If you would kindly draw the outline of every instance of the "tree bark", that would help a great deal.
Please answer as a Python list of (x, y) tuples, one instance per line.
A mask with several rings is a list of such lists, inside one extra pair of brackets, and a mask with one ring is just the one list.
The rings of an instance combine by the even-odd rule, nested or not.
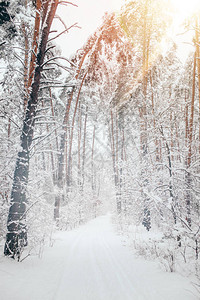
[[(64, 187), (60, 184), (63, 182), (64, 166), (64, 150), (66, 145), (67, 147), (67, 126), (69, 118), (69, 114), (73, 97), (74, 93), (74, 87), (68, 99), (68, 102), (66, 108), (65, 114), (63, 122), (63, 134), (61, 135), (60, 152), (58, 158), (58, 165), (57, 184), (59, 192), (57, 196), (56, 194), (55, 200), (54, 211), (54, 218), (57, 222), (58, 224), (60, 206), (61, 198), (61, 190)], [(70, 182), (70, 177), (69, 172), (71, 172), (69, 168), (70, 168), (69, 161), (70, 163), (70, 156), (67, 157), (67, 152), (66, 155), (66, 174), (67, 186), (69, 186)], [(84, 54), (80, 63), (79, 64), (78, 69), (76, 73), (75, 79), (77, 80), (79, 76), (83, 63), (90, 49), (90, 47)], [(69, 146), (69, 155), (70, 155), (70, 140), (68, 144)], [(44, 22), (44, 21), (45, 20), (41, 21)]]
[(58, 193), (55, 198), (54, 213), (54, 219), (57, 223), (58, 226), (59, 218), (60, 204), (62, 196), (63, 183), (64, 163), (64, 151), (66, 143), (67, 130), (67, 126), (69, 118), (69, 113), (73, 97), (73, 89), (71, 93), (69, 96), (66, 107), (65, 114), (63, 122), (63, 127), (62, 125), (63, 132), (61, 136), (60, 149), (59, 155), (58, 158), (58, 172), (56, 182), (58, 189)]
[[(24, 111), (26, 111), (26, 109), (29, 97), (30, 91), (31, 86), (33, 81), (35, 68), (37, 57), (38, 46), (39, 40), (40, 23), (41, 17), (41, 0), (37, 0), (36, 3), (36, 13), (34, 29), (32, 47), (31, 56), (29, 70), (28, 69), (28, 65), (27, 63), (26, 77), (27, 75), (26, 81), (25, 92), (26, 92), (24, 100)], [(28, 50), (26, 47), (24, 48), (27, 50)], [(26, 68), (26, 63), (25, 66)]]
[(191, 109), (191, 113), (189, 122), (190, 123), (185, 125), (188, 126), (188, 132), (187, 137), (188, 137), (187, 141), (188, 145), (188, 153), (186, 161), (186, 166), (188, 170), (185, 177), (186, 187), (186, 205), (187, 221), (189, 226), (191, 226), (191, 187), (192, 181), (189, 169), (191, 164), (192, 158), (192, 151), (193, 133), (194, 113), (195, 90), (195, 82), (196, 72), (196, 68), (197, 50), (194, 55), (193, 77), (192, 90)]
[(78, 162), (77, 179), (77, 183), (80, 188), (81, 184), (81, 147), (82, 131), (82, 114), (81, 107), (81, 103), (79, 100), (79, 107), (78, 122), (77, 121), (78, 129), (77, 127), (78, 133)]
[(93, 131), (92, 146), (91, 161), (91, 176), (92, 190), (94, 194), (95, 188), (96, 190), (95, 180), (95, 176), (94, 161), (94, 150), (95, 140), (96, 126), (94, 125)]
[(72, 122), (71, 131), (70, 139), (69, 144), (69, 148), (68, 163), (67, 180), (67, 184), (69, 188), (71, 185), (71, 179), (72, 161), (72, 148), (73, 136), (75, 123), (75, 119), (78, 105), (81, 91), (83, 86), (83, 84), (87, 74), (87, 72), (86, 72), (82, 79), (80, 87), (78, 93), (75, 106)]
[(83, 146), (82, 161), (82, 181), (81, 185), (82, 185), (81, 187), (82, 191), (83, 191), (85, 179), (85, 160), (86, 156), (85, 154), (86, 146), (86, 142), (87, 126), (88, 110), (88, 105), (86, 108), (85, 116), (84, 125), (83, 140)]
[(22, 32), (24, 36), (25, 51), (24, 62), (24, 114), (26, 111), (26, 107), (27, 105), (29, 92), (28, 91), (28, 51), (29, 47), (27, 31), (26, 30), (26, 26), (24, 22), (22, 25)]
[(27, 245), (26, 213), (27, 204), (26, 191), (28, 181), (29, 165), (29, 157), (30, 147), (32, 143), (35, 121), (36, 111), (38, 100), (38, 94), (40, 83), (42, 68), (44, 62), (46, 46), (47, 45), (50, 28), (58, 5), (58, 0), (53, 0), (48, 13), (46, 23), (43, 29), (37, 57), (37, 66), (35, 69), (31, 93), (30, 94), (25, 117), (23, 124), (22, 132), (20, 137), (21, 143), (21, 151), (19, 151), (16, 164), (11, 194), (11, 199), (7, 223), (7, 227), (8, 231), (6, 237), (6, 241), (4, 250), (4, 254), (13, 258), (17, 258), (19, 260), (24, 247)]
[[(196, 54), (197, 66), (198, 82), (199, 105), (199, 119), (200, 117), (200, 47), (199, 42), (200, 44), (199, 37), (199, 31), (200, 29), (199, 18), (200, 17), (196, 16), (195, 27), (195, 36), (196, 42), (195, 40), (196, 44)], [(199, 142), (200, 140), (200, 121), (199, 123)], [(199, 154), (200, 152), (200, 141), (199, 143)]]

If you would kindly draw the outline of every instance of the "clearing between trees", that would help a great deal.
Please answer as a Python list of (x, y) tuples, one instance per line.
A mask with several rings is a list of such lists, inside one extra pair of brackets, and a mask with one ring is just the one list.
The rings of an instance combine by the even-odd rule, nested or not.
[(58, 232), (55, 237), (56, 239), (54, 246), (44, 250), (42, 259), (32, 256), (24, 260), (21, 265), (15, 261), (1, 257), (0, 278), (0, 298), (6, 300), (15, 298), (17, 300), (106, 300), (197, 300), (196, 291), (189, 279), (183, 277), (178, 274), (165, 272), (159, 267), (157, 263), (148, 261), (135, 257), (129, 248), (122, 243), (121, 238), (116, 232), (111, 222), (111, 215), (107, 215), (98, 217), (77, 229), (69, 232)]

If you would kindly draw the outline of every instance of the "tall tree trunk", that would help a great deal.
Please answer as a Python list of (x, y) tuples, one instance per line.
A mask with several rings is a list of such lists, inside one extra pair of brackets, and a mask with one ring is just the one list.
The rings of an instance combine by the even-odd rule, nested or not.
[[(69, 159), (70, 152), (70, 137), (69, 139), (69, 143), (66, 138), (67, 136), (67, 126), (69, 119), (69, 114), (73, 97), (74, 93), (74, 87), (68, 99), (68, 102), (66, 108), (65, 114), (63, 122), (63, 132), (61, 136), (60, 148), (60, 152), (58, 158), (58, 165), (57, 184), (59, 192), (57, 196), (56, 194), (55, 200), (54, 211), (54, 218), (57, 222), (58, 224), (60, 206), (61, 198), (61, 189), (63, 189), (63, 187), (60, 182), (63, 182), (63, 178), (64, 172), (63, 174), (64, 168), (64, 150), (65, 148), (69, 148), (69, 153), (66, 153), (66, 175), (67, 187), (69, 184), (70, 176), (69, 178), (70, 167), (69, 163), (70, 157)], [(77, 80), (79, 76), (83, 63), (90, 49), (88, 49), (84, 54), (79, 64), (78, 69), (76, 73), (75, 79)], [(43, 17), (43, 21), (44, 23), (44, 19)], [(67, 158), (67, 154), (69, 154), (68, 156)]]
[(60, 149), (58, 157), (58, 170), (56, 182), (58, 189), (58, 193), (55, 198), (54, 211), (54, 221), (55, 219), (58, 225), (59, 219), (59, 217), (60, 205), (63, 192), (63, 181), (64, 161), (64, 151), (66, 144), (67, 130), (67, 126), (69, 118), (69, 114), (73, 97), (73, 94), (74, 90), (72, 90), (71, 94), (70, 94), (68, 99), (67, 102), (63, 124), (62, 128), (63, 132), (61, 136)]
[(53, 0), (49, 9), (45, 25), (42, 32), (37, 58), (37, 60), (31, 92), (29, 98), (21, 135), (21, 151), (19, 151), (15, 169), (11, 195), (11, 199), (8, 217), (7, 226), (8, 231), (6, 237), (6, 241), (4, 251), (4, 255), (19, 259), (23, 249), (27, 244), (26, 215), (27, 200), (26, 197), (26, 190), (28, 181), (29, 165), (29, 155), (30, 147), (32, 143), (36, 112), (38, 100), (38, 94), (45, 55), (46, 45), (47, 45), (50, 28), (58, 5), (58, 0)]
[(175, 225), (177, 222), (177, 217), (175, 208), (176, 204), (176, 202), (173, 191), (173, 184), (172, 179), (173, 181), (172, 174), (172, 164), (171, 153), (169, 145), (167, 139), (165, 137), (164, 132), (162, 127), (161, 125), (160, 131), (163, 138), (165, 142), (167, 153), (168, 164), (169, 176), (169, 193), (171, 200), (171, 209)]
[(36, 57), (38, 48), (39, 38), (40, 27), (41, 13), (41, 0), (36, 0), (36, 13), (34, 30), (32, 46), (31, 57), (29, 71), (28, 84), (27, 88), (30, 89), (34, 77), (34, 73), (36, 61)]
[[(188, 99), (188, 91), (189, 90), (185, 89), (185, 144), (186, 148), (188, 144), (189, 126), (189, 117), (188, 106), (189, 108)], [(196, 62), (196, 57), (195, 60)]]
[[(156, 135), (156, 126), (155, 112), (154, 97), (153, 85), (152, 74), (150, 74), (150, 78), (151, 92), (151, 97), (152, 111), (153, 121), (154, 131)], [(155, 159), (157, 163), (158, 162), (160, 161), (159, 152), (159, 147), (158, 140), (157, 136), (155, 136), (155, 145), (156, 151), (156, 155)]]
[(81, 147), (82, 131), (82, 116), (81, 103), (79, 100), (79, 107), (78, 122), (77, 121), (78, 129), (77, 127), (78, 133), (78, 162), (77, 167), (78, 165), (77, 172), (77, 179), (78, 187), (82, 186), (81, 185)]
[(141, 172), (142, 192), (142, 196), (144, 200), (144, 214), (143, 221), (142, 223), (147, 230), (151, 229), (150, 220), (149, 197), (144, 193), (144, 186), (148, 185), (149, 184), (147, 174), (146, 172), (148, 168), (147, 155), (148, 150), (148, 146), (147, 141), (148, 141), (147, 132), (147, 91), (148, 79), (149, 57), (149, 46), (150, 38), (148, 35), (148, 12), (149, 14), (148, 7), (148, 0), (146, 0), (144, 5), (143, 30), (143, 39), (142, 48), (143, 54), (142, 61), (143, 93), (143, 97), (142, 106), (140, 109), (140, 133), (141, 153), (142, 151), (141, 159), (141, 163), (143, 163), (143, 168)]
[(114, 178), (115, 186), (117, 189), (118, 181), (117, 177), (116, 164), (116, 150), (115, 141), (114, 130), (114, 126), (113, 113), (111, 108), (110, 112), (111, 116), (111, 133), (110, 131), (111, 137), (111, 144), (112, 158), (113, 164)]
[(28, 36), (25, 23), (23, 23), (22, 26), (22, 32), (24, 36), (25, 51), (24, 62), (24, 113), (26, 112), (26, 108), (28, 100), (29, 95), (28, 88), (28, 53), (29, 49)]
[(85, 177), (85, 166), (86, 150), (85, 152), (86, 148), (86, 140), (87, 130), (87, 126), (88, 110), (88, 106), (86, 107), (85, 118), (84, 125), (83, 140), (83, 146), (82, 161), (82, 184), (81, 182), (82, 188), (81, 186), (83, 192), (84, 187)]
[(93, 131), (92, 146), (91, 162), (91, 175), (92, 191), (94, 192), (96, 187), (95, 184), (95, 177), (94, 162), (94, 150), (95, 140), (96, 126), (94, 125)]
[(72, 155), (73, 137), (75, 123), (75, 119), (78, 106), (80, 95), (84, 82), (85, 78), (86, 78), (87, 72), (86, 72), (82, 79), (80, 87), (78, 93), (75, 106), (72, 122), (71, 128), (71, 132), (69, 144), (69, 148), (68, 163), (67, 180), (67, 186), (70, 187), (71, 185), (71, 180), (72, 162)]
[[(49, 92), (50, 100), (51, 110), (52, 116), (54, 119), (55, 116), (53, 103), (52, 96), (51, 88), (49, 88)], [(56, 147), (57, 152), (59, 148), (58, 145), (58, 137), (56, 128), (55, 127), (55, 132), (56, 146)]]
[[(199, 104), (199, 121), (200, 119), (200, 47), (199, 42), (200, 44), (199, 35), (200, 26), (199, 21), (199, 16), (196, 16), (195, 27), (195, 31), (196, 53), (197, 66), (198, 82), (198, 88)], [(199, 123), (199, 154), (200, 152), (200, 121)]]
[(191, 113), (189, 122), (188, 127), (188, 149), (188, 153), (186, 161), (187, 172), (185, 176), (186, 186), (186, 203), (187, 221), (189, 226), (191, 226), (191, 185), (192, 181), (190, 171), (189, 169), (191, 164), (192, 158), (192, 151), (193, 133), (194, 113), (195, 90), (195, 86), (196, 68), (196, 62), (197, 50), (194, 55), (193, 77), (192, 90), (191, 109)]
[(118, 124), (117, 111), (116, 114), (116, 118), (114, 123), (114, 118), (112, 108), (110, 112), (111, 114), (111, 133), (110, 131), (111, 137), (111, 144), (112, 158), (113, 166), (114, 180), (115, 186), (116, 198), (117, 210), (118, 214), (121, 214), (122, 206), (121, 200), (120, 185), (119, 167), (118, 152), (119, 148), (118, 133)]

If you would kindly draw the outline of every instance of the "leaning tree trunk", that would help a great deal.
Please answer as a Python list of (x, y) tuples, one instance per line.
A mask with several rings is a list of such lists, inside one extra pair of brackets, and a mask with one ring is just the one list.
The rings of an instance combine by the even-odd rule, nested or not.
[[(42, 31), (41, 40), (38, 51), (37, 60), (31, 92), (29, 98), (21, 135), (21, 151), (19, 151), (16, 164), (11, 194), (11, 199), (8, 217), (7, 226), (8, 231), (7, 233), (4, 254), (13, 258), (19, 258), (23, 249), (27, 244), (26, 215), (27, 200), (26, 195), (26, 190), (28, 181), (29, 165), (29, 157), (30, 147), (32, 143), (36, 112), (38, 100), (38, 94), (43, 66), (50, 28), (58, 5), (58, 0), (53, 0), (46, 16), (46, 20), (45, 25)], [(50, 5), (48, 1), (46, 5)]]
[[(60, 152), (58, 158), (58, 171), (57, 178), (56, 182), (58, 187), (58, 191), (59, 191), (55, 198), (54, 211), (54, 219), (57, 223), (58, 225), (59, 221), (60, 209), (61, 196), (63, 188), (63, 184), (64, 166), (64, 152), (65, 146), (67, 142), (66, 138), (67, 136), (67, 125), (69, 120), (69, 116), (71, 105), (73, 99), (74, 93), (74, 86), (73, 89), (67, 103), (63, 124), (63, 133), (61, 137), (60, 148)], [(84, 54), (78, 68), (75, 78), (77, 80), (79, 76), (83, 63), (90, 49), (90, 47)], [(67, 163), (68, 163), (67, 158), (66, 159), (66, 168), (67, 168), (66, 172), (67, 182), (67, 186), (69, 186), (70, 177), (69, 176), (69, 172), (70, 170)], [(69, 150), (69, 154), (70, 156), (70, 152)]]
[(71, 183), (72, 177), (71, 179), (72, 167), (72, 154), (73, 138), (75, 122), (75, 119), (78, 106), (80, 96), (83, 85), (87, 74), (87, 72), (86, 72), (83, 77), (81, 82), (80, 86), (76, 100), (74, 112), (72, 121), (71, 130), (70, 138), (69, 143), (69, 152), (68, 156), (67, 173), (67, 183), (68, 191), (70, 187), (72, 182)]

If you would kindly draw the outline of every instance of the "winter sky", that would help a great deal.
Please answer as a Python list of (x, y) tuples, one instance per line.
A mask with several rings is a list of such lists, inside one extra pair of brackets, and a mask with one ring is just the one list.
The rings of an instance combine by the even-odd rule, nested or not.
[[(105, 12), (118, 11), (123, 4), (124, 4), (126, 0), (75, 0), (71, 2), (77, 5), (77, 7), (71, 5), (65, 6), (60, 5), (57, 14), (63, 20), (67, 27), (69, 27), (76, 23), (81, 28), (75, 27), (69, 30), (69, 32), (62, 35), (56, 40), (57, 44), (62, 51), (62, 55), (69, 58), (73, 54), (86, 42), (88, 37), (96, 30), (96, 28), (102, 24), (102, 17), (104, 16)], [(191, 40), (191, 32), (187, 34), (181, 35), (185, 31), (182, 26), (182, 29), (180, 26), (185, 16), (196, 10), (197, 2), (199, 6), (199, 0), (173, 0), (173, 4), (177, 13), (174, 17), (174, 21), (175, 27), (172, 31), (173, 39), (179, 46), (178, 52), (181, 59), (185, 60), (189, 51), (192, 51), (193, 47)], [(54, 25), (55, 29), (59, 32), (63, 31), (64, 27), (62, 23), (57, 20)], [(167, 49), (167, 43), (166, 46)]]
[[(79, 7), (70, 6), (72, 5), (66, 6), (60, 6), (58, 10), (58, 14), (62, 19), (68, 27), (76, 23), (82, 28), (72, 28), (68, 33), (64, 34), (59, 38), (57, 39), (57, 43), (60, 47), (64, 56), (68, 57), (72, 54), (83, 45), (86, 41), (89, 35), (93, 33), (97, 27), (101, 25), (103, 15), (107, 12), (116, 11), (120, 9), (120, 7), (124, 2), (124, 0), (95, 0), (97, 1), (91, 0), (74, 0), (76, 1), (71, 1)], [(56, 29), (57, 29), (59, 23), (59, 31), (64, 29), (63, 25), (57, 20)]]

